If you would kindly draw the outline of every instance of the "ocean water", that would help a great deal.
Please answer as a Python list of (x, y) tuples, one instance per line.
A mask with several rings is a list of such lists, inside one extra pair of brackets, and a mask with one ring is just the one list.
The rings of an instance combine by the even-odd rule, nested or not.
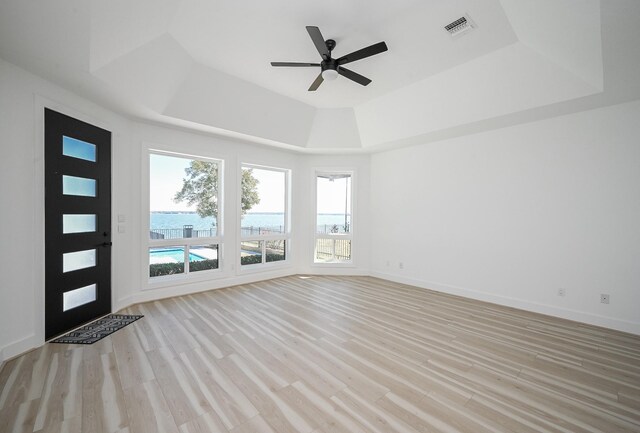
[(181, 229), (185, 225), (192, 225), (194, 229), (199, 230), (209, 229), (215, 226), (215, 220), (213, 217), (201, 218), (195, 213), (180, 213), (158, 212), (150, 212), (150, 226), (151, 230), (158, 229)]
[[(192, 225), (194, 230), (205, 230), (214, 227), (216, 222), (213, 217), (203, 218), (199, 217), (196, 213), (180, 213), (158, 212), (151, 212), (150, 217), (150, 224), (151, 230), (158, 229), (182, 229), (184, 225)], [(243, 227), (277, 227), (284, 225), (284, 215), (281, 213), (248, 213), (243, 217), (242, 224)], [(318, 217), (318, 227), (325, 226), (330, 227), (337, 224), (342, 232), (345, 220), (344, 214), (320, 214)], [(348, 216), (348, 223), (350, 223), (350, 216)]]

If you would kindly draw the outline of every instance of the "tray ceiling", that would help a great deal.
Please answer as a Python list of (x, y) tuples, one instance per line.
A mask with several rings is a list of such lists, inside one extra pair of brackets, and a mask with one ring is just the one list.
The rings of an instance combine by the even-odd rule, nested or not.
[[(62, 1), (9, 0), (0, 3), (0, 57), (123, 114), (132, 117), (238, 137), (257, 142), (307, 151), (367, 151), (433, 140), (640, 97), (638, 82), (631, 77), (640, 73), (640, 63), (635, 45), (639, 38), (640, 5), (632, 0), (470, 0), (328, 1), (312, 4), (295, 0), (226, 2), (206, 0)], [(390, 51), (351, 64), (349, 68), (374, 80), (365, 88), (342, 77), (323, 84), (317, 92), (306, 91), (319, 71), (313, 68), (272, 68), (269, 61), (319, 61), (319, 56), (306, 32), (305, 25), (318, 25), (325, 37), (337, 40), (336, 56), (385, 40)], [(442, 27), (465, 14), (473, 19), (475, 29), (454, 39)]]

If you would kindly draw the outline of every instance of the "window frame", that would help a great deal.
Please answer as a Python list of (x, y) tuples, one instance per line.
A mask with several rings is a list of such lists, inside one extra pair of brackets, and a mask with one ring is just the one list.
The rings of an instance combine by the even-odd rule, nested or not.
[[(288, 168), (270, 166), (248, 162), (244, 162), (240, 161), (238, 171), (238, 179), (237, 183), (238, 193), (237, 207), (238, 213), (237, 221), (238, 225), (237, 232), (237, 244), (238, 248), (236, 256), (236, 265), (239, 273), (247, 273), (264, 271), (266, 269), (290, 266), (292, 262), (290, 253), (291, 249), (291, 186), (292, 170)], [(244, 168), (275, 171), (283, 173), (285, 186), (284, 195), (284, 229), (282, 234), (271, 234), (267, 235), (261, 234), (246, 236), (242, 235), (242, 174)], [(246, 265), (242, 265), (241, 260), (241, 255), (242, 249), (241, 244), (246, 241), (262, 241), (262, 245), (261, 249), (262, 259), (260, 263)], [(284, 253), (285, 259), (272, 262), (266, 262), (266, 245), (267, 241), (277, 241), (282, 239), (285, 243)]]
[[(357, 173), (354, 168), (316, 168), (313, 175), (312, 186), (314, 206), (313, 220), (312, 247), (311, 265), (315, 267), (347, 267), (351, 268), (356, 266), (354, 255), (354, 234), (357, 229), (356, 218), (357, 213), (356, 208), (356, 189)], [(333, 175), (347, 175), (351, 176), (350, 196), (350, 216), (349, 233), (329, 233), (319, 234), (317, 231), (318, 206), (318, 178), (321, 176), (330, 176)], [(320, 239), (329, 239), (333, 241), (333, 252), (335, 258), (335, 240), (350, 240), (350, 260), (344, 260), (320, 261), (316, 261), (317, 247), (317, 241)]]
[[(165, 149), (155, 146), (149, 146), (144, 149), (146, 184), (146, 190), (141, 200), (145, 205), (145, 220), (143, 236), (143, 262), (144, 268), (143, 279), (146, 283), (146, 288), (150, 289), (172, 285), (177, 282), (184, 281), (194, 282), (209, 279), (222, 273), (224, 258), (224, 175), (224, 159), (210, 156), (198, 155), (193, 153), (179, 152)], [(216, 219), (216, 235), (203, 237), (187, 237), (167, 239), (151, 239), (149, 234), (151, 230), (150, 216), (151, 172), (151, 155), (158, 155), (191, 160), (197, 160), (216, 163), (218, 167), (218, 189), (217, 193), (218, 213)], [(151, 277), (149, 273), (150, 269), (150, 248), (173, 247), (182, 248), (184, 253), (184, 272), (176, 274)], [(191, 247), (203, 245), (217, 245), (217, 268), (191, 272), (189, 268), (189, 251)]]

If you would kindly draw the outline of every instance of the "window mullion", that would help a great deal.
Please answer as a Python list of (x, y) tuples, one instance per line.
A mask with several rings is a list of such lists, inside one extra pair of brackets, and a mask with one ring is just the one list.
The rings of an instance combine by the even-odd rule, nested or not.
[(189, 273), (189, 246), (187, 243), (184, 247), (184, 255), (183, 253), (184, 259), (184, 273), (187, 274)]

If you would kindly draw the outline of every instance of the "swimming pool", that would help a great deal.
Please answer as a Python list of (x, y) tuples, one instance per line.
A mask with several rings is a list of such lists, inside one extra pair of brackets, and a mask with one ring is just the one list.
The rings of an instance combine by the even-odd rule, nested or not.
[[(150, 264), (159, 263), (179, 263), (184, 262), (184, 248), (154, 248), (149, 250), (150, 260)], [(190, 251), (189, 256), (189, 262), (197, 261), (206, 260), (206, 257), (201, 256)]]

